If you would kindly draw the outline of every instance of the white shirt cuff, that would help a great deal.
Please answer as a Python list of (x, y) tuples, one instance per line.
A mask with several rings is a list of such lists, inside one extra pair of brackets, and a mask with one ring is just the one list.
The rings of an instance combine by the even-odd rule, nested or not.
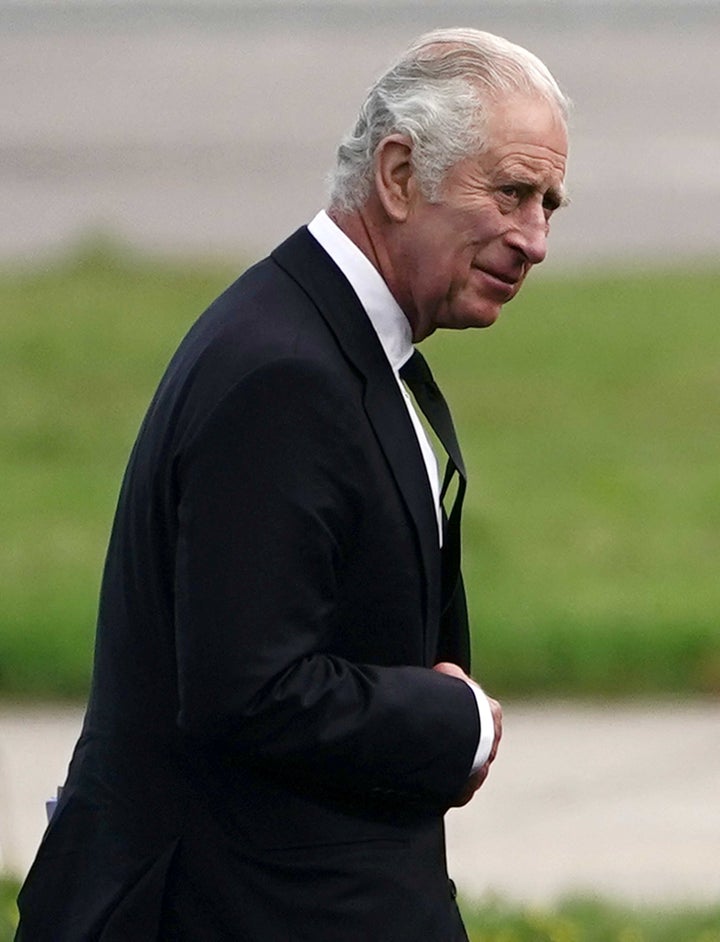
[(480, 769), (488, 760), (495, 740), (495, 728), (493, 716), (488, 699), (481, 687), (475, 682), (467, 681), (475, 696), (480, 722), (480, 737), (472, 766), (470, 772), (470, 776)]

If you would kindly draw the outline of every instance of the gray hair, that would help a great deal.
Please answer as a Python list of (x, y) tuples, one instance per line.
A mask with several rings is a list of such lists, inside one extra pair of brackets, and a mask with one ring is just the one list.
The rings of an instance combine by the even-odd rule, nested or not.
[(371, 87), (353, 129), (345, 135), (338, 148), (335, 167), (330, 177), (330, 208), (345, 211), (357, 210), (366, 202), (371, 191), (376, 148), (383, 139), (394, 132), (411, 139), (413, 166), (423, 193), (430, 200), (437, 199), (442, 182), (448, 170), (463, 157), (480, 154), (486, 145), (486, 119), (489, 106), (505, 95), (519, 92), (541, 97), (556, 107), (563, 121), (567, 121), (569, 102), (545, 65), (529, 51), (500, 37), (473, 29), (440, 29), (422, 35), (407, 50)]

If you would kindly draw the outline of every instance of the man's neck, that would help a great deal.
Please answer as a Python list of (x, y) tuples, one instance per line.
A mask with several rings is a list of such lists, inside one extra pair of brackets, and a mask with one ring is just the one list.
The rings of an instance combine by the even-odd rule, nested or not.
[[(372, 196), (366, 205), (355, 211), (345, 212), (331, 207), (326, 211), (329, 217), (368, 259), (384, 280), (394, 297), (398, 300), (397, 281), (391, 255), (388, 249), (380, 215), (382, 211), (380, 207), (372, 206)], [(411, 326), (415, 341), (415, 326), (411, 317), (401, 304)]]

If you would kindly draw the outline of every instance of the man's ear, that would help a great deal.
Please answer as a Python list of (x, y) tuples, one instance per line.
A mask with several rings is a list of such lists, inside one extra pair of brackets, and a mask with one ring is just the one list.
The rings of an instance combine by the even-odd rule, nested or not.
[(412, 146), (410, 139), (406, 135), (394, 134), (383, 139), (378, 145), (375, 152), (375, 183), (377, 195), (387, 215), (395, 222), (404, 222), (408, 215), (410, 203), (415, 186), (414, 173), (411, 160)]

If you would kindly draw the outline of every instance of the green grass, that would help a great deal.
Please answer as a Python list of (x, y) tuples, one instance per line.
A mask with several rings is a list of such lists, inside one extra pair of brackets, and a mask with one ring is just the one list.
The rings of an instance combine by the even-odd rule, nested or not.
[(463, 910), (471, 942), (720, 942), (720, 908), (659, 910), (617, 905), (598, 900), (572, 900), (551, 908), (536, 908), (493, 901), (477, 907), (464, 906)]
[(11, 878), (0, 876), (0, 942), (12, 942), (14, 931), (17, 925), (17, 915), (16, 898), (19, 887), (17, 881)]
[(229, 272), (145, 263), (129, 255), (100, 248), (84, 251), (68, 261), (43, 270), (0, 277), (0, 312), (3, 340), (0, 350), (0, 469), (3, 485), (0, 507), (3, 535), (0, 547), (0, 692), (17, 697), (76, 697), (84, 695), (88, 680), (96, 602), (104, 552), (122, 472), (139, 423), (161, 371), (187, 327), (231, 276)]
[[(663, 910), (616, 905), (600, 900), (572, 900), (551, 908), (537, 908), (491, 900), (478, 905), (464, 904), (462, 909), (471, 942), (720, 942), (720, 907), (667, 909)], [(0, 878), (0, 942), (11, 942), (17, 922), (16, 896), (18, 888), (17, 882), (9, 878)]]
[[(488, 331), (440, 334), (427, 342), (426, 351), (453, 406), (471, 476), (465, 526), (465, 568), (474, 628), (476, 673), (497, 696), (720, 693), (720, 579), (716, 578), (720, 544), (720, 359), (720, 320), (716, 313), (720, 274), (698, 271), (536, 279)], [(168, 357), (193, 319), (235, 274), (230, 268), (166, 264), (96, 247), (39, 270), (0, 274), (0, 402), (0, 526), (0, 695), (18, 698), (83, 697), (88, 680), (95, 609), (103, 555), (122, 471), (139, 422)]]
[(685, 274), (670, 272), (546, 280), (528, 287), (491, 330), (457, 337), (444, 334), (431, 341), (444, 385), (453, 401), (471, 475), (466, 528), (465, 568), (474, 619), (476, 667), (501, 693), (606, 694), (717, 693), (720, 689), (720, 451), (717, 422), (720, 411), (720, 320), (716, 314), (720, 275), (710, 271)]

